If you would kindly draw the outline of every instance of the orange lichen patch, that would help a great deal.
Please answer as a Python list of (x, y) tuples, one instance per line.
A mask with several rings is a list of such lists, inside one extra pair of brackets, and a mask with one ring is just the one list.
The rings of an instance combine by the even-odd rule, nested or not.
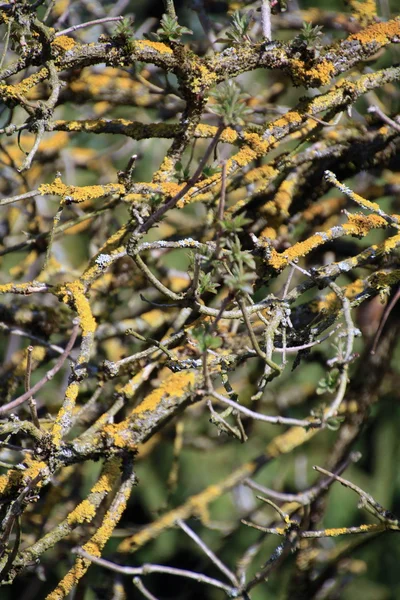
[(57, 177), (52, 184), (42, 184), (38, 189), (40, 194), (44, 195), (49, 194), (58, 196), (62, 196), (63, 202), (76, 202), (78, 203), (99, 198), (106, 195), (117, 194), (125, 194), (125, 187), (121, 184), (110, 184), (87, 186), (80, 187), (76, 186), (69, 186), (63, 183), (61, 179)]
[(249, 133), (243, 132), (243, 138), (247, 144), (251, 147), (258, 157), (262, 156), (267, 153), (271, 146), (271, 142), (263, 139), (262, 137), (255, 133)]
[(122, 395), (127, 399), (133, 398), (137, 390), (143, 381), (143, 370), (141, 370), (123, 386), (116, 386), (116, 392)]
[(25, 283), (16, 284), (12, 283), (2, 284), (0, 286), (0, 294), (9, 293), (15, 293), (20, 294), (29, 293), (28, 290), (32, 285), (32, 282), (23, 282)]
[[(71, 132), (91, 132), (98, 133), (107, 132), (107, 127), (110, 123), (110, 120), (98, 118), (100, 119), (68, 120), (70, 121), (60, 120), (54, 122), (54, 127), (62, 129)], [(111, 122), (116, 125), (131, 129), (135, 127), (137, 123), (129, 120), (120, 118), (121, 119), (115, 119)], [(91, 149), (83, 149), (87, 151)]]
[(312, 67), (308, 68), (305, 62), (299, 59), (293, 59), (291, 62), (293, 78), (296, 84), (305, 84), (312, 87), (318, 87), (329, 84), (334, 74), (335, 70), (334, 64), (327, 60), (323, 60)]
[(288, 128), (289, 125), (298, 125), (303, 121), (305, 117), (300, 114), (299, 112), (295, 111), (288, 111), (287, 113), (278, 119), (273, 122), (273, 128)]
[(316, 218), (320, 218), (325, 219), (338, 212), (342, 207), (346, 205), (346, 198), (342, 197), (331, 197), (324, 200), (317, 204), (315, 204), (310, 207), (305, 209), (302, 214), (302, 218), (306, 221), (312, 221)]
[(120, 493), (120, 501), (117, 507), (113, 507), (106, 513), (101, 526), (88, 543), (84, 544), (83, 549), (90, 554), (99, 556), (103, 547), (111, 536), (114, 529), (121, 517), (126, 507), (127, 502), (129, 499), (131, 491), (131, 487), (127, 487), (121, 495)]
[[(203, 124), (199, 124), (195, 130), (195, 137), (206, 138), (210, 138), (214, 137), (217, 131), (217, 127), (209, 125)], [(227, 126), (223, 131), (220, 138), (221, 142), (234, 144), (238, 139), (238, 133), (233, 129)]]
[(91, 562), (79, 557), (78, 557), (72, 570), (68, 572), (62, 580), (52, 592), (48, 594), (45, 600), (63, 600), (69, 593), (72, 589), (83, 576), (86, 572)]
[(235, 162), (238, 167), (243, 167), (245, 166), (257, 158), (257, 154), (249, 145), (244, 145), (239, 152), (234, 155), (227, 163), (227, 169), (231, 168), (235, 169)]
[(4, 495), (4, 493), (10, 490), (10, 488), (14, 487), (15, 485), (19, 485), (22, 477), (22, 472), (14, 470), (9, 470), (7, 474), (0, 475), (0, 496)]
[[(27, 455), (24, 461), (27, 468), (23, 471), (22, 476), (22, 481), (25, 485), (28, 484), (35, 478), (39, 475), (46, 477), (49, 475), (49, 468), (47, 464), (43, 461), (39, 461), (34, 458), (30, 455)], [(43, 484), (43, 479), (36, 484), (38, 488)]]
[[(246, 166), (252, 161), (264, 155), (269, 151), (276, 140), (273, 136), (269, 136), (268, 140), (264, 140), (262, 137), (255, 133), (244, 133), (243, 137), (246, 142), (236, 154), (228, 160), (226, 164), (228, 175), (234, 172), (239, 168)], [(195, 188), (192, 189), (188, 196), (180, 200), (176, 205), (181, 208), (195, 197), (198, 199), (199, 192), (203, 189), (216, 184), (220, 183), (221, 177), (220, 173), (216, 173), (211, 176), (197, 183)]]
[(361, 237), (367, 235), (370, 230), (376, 228), (387, 227), (388, 225), (385, 219), (376, 215), (348, 214), (349, 222), (339, 226), (333, 227), (325, 232), (320, 232), (316, 233), (306, 240), (295, 244), (290, 248), (279, 254), (273, 247), (268, 249), (269, 256), (267, 260), (268, 264), (277, 270), (283, 269), (290, 262), (309, 253), (317, 247), (325, 243), (342, 235), (351, 235)]
[(178, 184), (171, 182), (162, 182), (161, 184), (161, 188), (162, 192), (171, 197), (177, 194), (184, 186), (184, 184)]
[(170, 47), (163, 43), (154, 41), (144, 40), (135, 40), (135, 46), (141, 49), (146, 50), (154, 50), (159, 53), (164, 54), (171, 54), (173, 53)]
[(75, 382), (69, 384), (65, 392), (65, 397), (63, 405), (59, 411), (51, 431), (52, 440), (55, 446), (59, 446), (61, 442), (64, 432), (69, 424), (71, 416), (74, 410), (79, 390), (79, 384)]
[(243, 178), (243, 182), (245, 185), (248, 184), (255, 183), (261, 180), (267, 180), (267, 182), (278, 174), (278, 170), (274, 168), (269, 165), (261, 165), (263, 166), (252, 169), (245, 174)]
[(86, 499), (79, 504), (72, 512), (67, 515), (67, 521), (70, 526), (74, 526), (85, 522), (89, 522), (93, 519), (96, 514), (96, 508), (90, 501)]
[(118, 254), (125, 249), (121, 247), (116, 246), (120, 241), (120, 237), (122, 238), (126, 232), (126, 227), (124, 226), (112, 236), (107, 241), (92, 260), (89, 267), (85, 270), (80, 279), (83, 285), (92, 285), (99, 276), (103, 275), (104, 271), (114, 261), (114, 254)]
[[(335, 537), (340, 535), (349, 534), (352, 532), (347, 528), (343, 527), (344, 528), (329, 528), (325, 529), (325, 536), (328, 537)], [(378, 528), (381, 527), (377, 524), (364, 524), (357, 527), (362, 531), (367, 532), (376, 530), (377, 526)]]
[(381, 254), (387, 254), (399, 246), (400, 242), (400, 234), (396, 234), (398, 235), (393, 236), (386, 240), (378, 246), (377, 247), (377, 252)]
[(386, 45), (396, 38), (400, 37), (400, 18), (396, 18), (385, 23), (384, 22), (374, 23), (358, 33), (349, 36), (348, 40), (357, 40), (363, 45), (374, 44), (374, 46), (381, 47)]
[(311, 132), (311, 131), (317, 127), (317, 122), (313, 119), (307, 119), (304, 123), (304, 125), (300, 127), (296, 130), (291, 132), (289, 136), (288, 135), (288, 140), (294, 140), (301, 139)]
[(295, 179), (290, 180), (285, 180), (282, 182), (275, 195), (274, 200), (270, 201), (263, 205), (260, 209), (261, 214), (267, 214), (273, 216), (278, 215), (284, 218), (289, 215), (289, 210), (292, 200), (293, 193), (295, 188)]
[(63, 302), (68, 303), (72, 301), (80, 319), (80, 325), (82, 329), (82, 333), (84, 337), (95, 332), (96, 326), (96, 322), (92, 314), (89, 301), (86, 297), (83, 284), (78, 280), (64, 285), (59, 288), (57, 295), (60, 296)]
[(119, 457), (113, 457), (105, 466), (99, 479), (96, 483), (91, 489), (91, 493), (110, 493), (119, 477), (121, 472), (122, 463), (122, 459)]
[(142, 546), (152, 539), (158, 536), (159, 533), (175, 525), (177, 519), (186, 519), (194, 514), (207, 518), (207, 506), (228, 491), (237, 485), (246, 478), (251, 476), (256, 470), (257, 461), (249, 461), (237, 469), (219, 484), (211, 485), (198, 494), (192, 496), (182, 505), (168, 512), (146, 527), (137, 533), (130, 537), (125, 538), (118, 547), (118, 552), (130, 552)]
[(356, 235), (362, 237), (368, 234), (371, 229), (384, 228), (388, 226), (387, 222), (384, 218), (377, 215), (373, 214), (367, 216), (362, 214), (349, 214), (348, 216), (349, 224), (354, 227), (354, 231), (353, 235)]
[[(342, 301), (335, 292), (330, 292), (323, 298), (312, 302), (310, 306), (312, 311), (316, 313), (319, 313), (323, 311), (331, 313), (336, 313), (342, 306)], [(347, 299), (351, 300), (364, 291), (365, 287), (365, 282), (361, 279), (357, 279), (357, 280), (349, 284), (345, 287), (341, 289)]]
[(39, 83), (43, 81), (48, 77), (49, 73), (47, 68), (41, 68), (38, 72), (33, 74), (25, 79), (19, 83), (14, 85), (0, 85), (0, 96), (4, 95), (5, 96), (11, 98), (16, 98), (21, 95), (25, 95), (34, 87)]
[(350, 6), (352, 11), (352, 16), (364, 26), (374, 20), (377, 15), (377, 8), (375, 0), (347, 0)]
[(109, 424), (105, 425), (101, 431), (100, 436), (102, 438), (106, 441), (107, 446), (111, 446), (115, 448), (134, 450), (136, 450), (136, 445), (133, 441), (132, 437), (132, 433), (129, 427), (129, 421), (126, 419), (117, 424)]
[(65, 51), (71, 50), (76, 44), (75, 40), (72, 38), (68, 36), (62, 35), (63, 36), (56, 37), (52, 43), (52, 46), (55, 46)]
[(156, 172), (153, 177), (153, 182), (158, 183), (164, 181), (171, 176), (175, 168), (175, 163), (170, 157), (166, 156), (163, 160), (159, 168)]
[(158, 405), (162, 399), (170, 397), (175, 398), (179, 398), (187, 393), (188, 389), (194, 386), (196, 379), (196, 374), (189, 370), (176, 373), (171, 373), (161, 382), (159, 386), (148, 395), (138, 406), (134, 408), (131, 414), (133, 416), (141, 415), (145, 412), (154, 410)]
[(318, 429), (311, 429), (307, 430), (301, 427), (293, 427), (284, 433), (274, 438), (267, 446), (265, 452), (266, 455), (271, 458), (275, 458), (290, 452), (297, 447), (303, 444), (314, 436), (318, 431)]
[(214, 72), (209, 70), (203, 63), (197, 66), (196, 72), (197, 70), (196, 76), (192, 80), (191, 85), (193, 93), (199, 93), (214, 86), (217, 81), (217, 76)]

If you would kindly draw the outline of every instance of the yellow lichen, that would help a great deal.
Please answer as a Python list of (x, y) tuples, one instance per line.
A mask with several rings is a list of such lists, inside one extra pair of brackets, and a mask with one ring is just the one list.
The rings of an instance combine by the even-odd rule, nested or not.
[(39, 83), (43, 81), (47, 78), (49, 74), (47, 68), (42, 68), (42, 69), (23, 80), (19, 83), (14, 85), (0, 85), (0, 95), (4, 94), (4, 95), (12, 98), (16, 98), (21, 95), (25, 96), (29, 91)]
[(52, 43), (52, 45), (65, 51), (71, 50), (76, 44), (75, 40), (73, 38), (63, 35), (62, 36), (56, 37)]
[(347, 0), (351, 8), (353, 18), (360, 22), (362, 25), (366, 25), (372, 21), (377, 15), (377, 8), (375, 0)]
[(294, 59), (291, 61), (292, 69), (292, 74), (295, 81), (299, 84), (303, 83), (312, 87), (318, 87), (329, 84), (334, 74), (335, 70), (334, 64), (327, 60), (323, 60), (312, 67), (308, 68), (305, 62), (299, 59)]
[(61, 196), (64, 202), (74, 202), (78, 203), (99, 198), (111, 194), (124, 194), (126, 188), (121, 184), (110, 184), (87, 186), (77, 187), (79, 186), (69, 186), (63, 183), (61, 179), (57, 177), (52, 184), (42, 184), (38, 189), (39, 193), (43, 195), (49, 194), (54, 195)]
[(267, 182), (278, 174), (278, 170), (273, 167), (269, 165), (261, 165), (263, 166), (252, 169), (245, 174), (244, 173), (243, 182), (245, 184), (255, 183), (258, 181), (262, 180)]
[(13, 292), (14, 288), (15, 288), (15, 284), (11, 283), (7, 283), (9, 284), (1, 284), (0, 287), (0, 293), (8, 293)]
[[(385, 219), (377, 215), (350, 214), (348, 223), (330, 229), (325, 232), (320, 232), (316, 233), (304, 241), (295, 244), (280, 254), (273, 248), (269, 248), (269, 253), (268, 264), (277, 270), (281, 270), (290, 262), (308, 254), (314, 249), (330, 240), (337, 238), (340, 235), (350, 235), (362, 237), (368, 234), (371, 229), (383, 227), (387, 227), (388, 223)], [(398, 244), (395, 240), (394, 245)]]
[[(49, 473), (49, 468), (46, 462), (37, 460), (28, 454), (25, 458), (25, 464), (27, 467), (22, 474), (22, 480), (25, 485), (28, 484), (39, 475), (43, 476), (47, 476)], [(43, 484), (42, 480), (37, 483), (38, 488)]]
[(127, 419), (117, 424), (109, 424), (103, 427), (101, 433), (101, 437), (107, 441), (107, 444), (110, 444), (114, 447), (119, 448), (123, 448), (131, 450), (136, 450), (136, 445), (132, 439), (132, 434), (129, 428), (129, 423)]
[(154, 41), (146, 40), (135, 40), (135, 46), (143, 50), (154, 50), (159, 53), (164, 54), (171, 54), (173, 53), (170, 47), (163, 43)]
[(197, 65), (197, 75), (193, 78), (192, 83), (192, 91), (195, 93), (199, 93), (214, 86), (217, 81), (217, 76), (214, 72), (209, 70), (204, 64)]
[(295, 186), (295, 180), (294, 179), (290, 180), (284, 180), (278, 189), (273, 200), (269, 201), (262, 206), (260, 210), (261, 214), (278, 215), (285, 218), (289, 215), (289, 211)]
[(116, 391), (120, 394), (124, 396), (125, 398), (130, 399), (134, 396), (138, 388), (143, 381), (143, 370), (141, 370), (132, 378), (126, 384), (121, 387), (117, 387)]
[(379, 47), (381, 47), (387, 44), (394, 38), (400, 36), (400, 18), (397, 18), (385, 23), (385, 22), (374, 23), (358, 33), (352, 35), (347, 39), (352, 40), (357, 40), (363, 45), (373, 44)]
[(377, 247), (377, 253), (380, 254), (389, 254), (389, 253), (400, 245), (400, 234), (396, 234), (398, 235), (393, 236), (386, 240), (381, 244)]
[(102, 474), (96, 484), (91, 488), (91, 493), (108, 493), (112, 491), (113, 487), (119, 476), (121, 472), (122, 460), (120, 457), (113, 457), (106, 465), (103, 470)]
[(273, 122), (273, 128), (286, 128), (290, 125), (296, 125), (302, 122), (304, 118), (301, 114), (296, 111), (288, 111), (287, 113), (278, 119)]
[[(331, 313), (336, 313), (342, 307), (342, 301), (335, 292), (330, 292), (322, 299), (312, 302), (311, 306), (311, 310), (316, 313), (319, 313), (323, 311)], [(345, 297), (351, 300), (364, 291), (365, 287), (364, 281), (361, 279), (357, 279), (357, 280), (347, 285), (343, 290)]]
[(190, 371), (181, 371), (181, 372), (169, 374), (160, 384), (156, 389), (152, 392), (132, 411), (132, 415), (138, 415), (148, 411), (154, 410), (162, 399), (170, 397), (179, 398), (191, 387), (195, 384), (196, 376), (194, 372)]
[(90, 522), (94, 517), (96, 513), (96, 508), (90, 501), (86, 499), (79, 504), (73, 511), (68, 514), (67, 519), (69, 525), (74, 526), (77, 524), (81, 524), (85, 522)]
[(165, 181), (166, 178), (170, 177), (175, 167), (175, 163), (170, 157), (166, 156), (163, 160), (159, 168), (156, 172), (153, 177), (153, 181), (156, 183), (160, 182)]
[(387, 221), (382, 217), (378, 215), (372, 214), (367, 216), (362, 214), (348, 214), (348, 221), (352, 228), (351, 233), (358, 236), (364, 236), (368, 234), (371, 229), (380, 228), (384, 228), (388, 226)]
[[(214, 137), (217, 131), (217, 127), (205, 124), (200, 124), (196, 127), (195, 134), (196, 137), (206, 138), (210, 138)], [(233, 144), (238, 140), (238, 133), (233, 129), (227, 126), (223, 131), (220, 138), (221, 142)]]
[(243, 138), (247, 144), (251, 147), (254, 152), (256, 153), (257, 157), (263, 156), (265, 154), (270, 150), (271, 146), (271, 141), (263, 139), (262, 137), (255, 133), (251, 133), (243, 132)]
[(10, 470), (8, 473), (0, 476), (0, 496), (3, 495), (9, 486), (10, 482)]
[(307, 430), (301, 427), (291, 427), (288, 431), (274, 438), (266, 447), (266, 455), (272, 458), (275, 458), (283, 454), (289, 453), (295, 448), (303, 444), (310, 439), (317, 433), (318, 429), (311, 429)]
[(90, 304), (85, 295), (84, 285), (78, 280), (64, 285), (59, 288), (58, 294), (65, 303), (73, 302), (74, 305), (79, 317), (83, 336), (93, 334), (96, 328), (96, 322), (92, 314)]

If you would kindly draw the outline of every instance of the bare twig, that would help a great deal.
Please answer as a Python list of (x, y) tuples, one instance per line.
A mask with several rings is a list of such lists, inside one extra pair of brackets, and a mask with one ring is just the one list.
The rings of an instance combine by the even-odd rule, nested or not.
[(122, 21), (124, 17), (120, 16), (112, 17), (114, 16), (109, 16), (102, 18), (93, 20), (85, 23), (81, 23), (70, 27), (61, 31), (57, 32), (55, 35), (56, 38), (61, 36), (65, 36), (78, 30), (89, 27), (99, 25), (110, 22), (118, 22)]
[(19, 406), (27, 400), (40, 389), (49, 381), (51, 380), (62, 367), (74, 345), (79, 331), (79, 325), (77, 322), (73, 327), (71, 336), (65, 349), (63, 354), (59, 358), (53, 368), (48, 371), (43, 378), (38, 381), (32, 388), (12, 401), (0, 407), (0, 415), (1, 415), (14, 409)]

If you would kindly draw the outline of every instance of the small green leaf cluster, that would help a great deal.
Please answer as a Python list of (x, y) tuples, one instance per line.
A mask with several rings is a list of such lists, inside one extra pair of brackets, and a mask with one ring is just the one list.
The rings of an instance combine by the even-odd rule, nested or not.
[(251, 253), (242, 249), (238, 236), (234, 235), (232, 239), (228, 239), (226, 243), (226, 248), (230, 255), (226, 265), (227, 272), (224, 275), (224, 282), (232, 293), (239, 292), (248, 294), (252, 294), (256, 266), (255, 261)]
[(171, 16), (167, 14), (163, 14), (160, 25), (162, 26), (156, 30), (158, 32), (149, 34), (148, 38), (154, 41), (168, 42), (169, 41), (175, 42), (179, 42), (183, 34), (184, 35), (192, 35), (193, 31), (184, 26), (179, 25), (178, 20), (176, 16)]
[(230, 27), (226, 32), (224, 37), (217, 40), (219, 42), (225, 42), (231, 44), (241, 44), (244, 42), (251, 42), (249, 34), (250, 27), (252, 23), (253, 19), (253, 15), (252, 11), (247, 12), (242, 14), (236, 10), (232, 17), (232, 21)]
[(302, 40), (307, 43), (307, 46), (312, 46), (316, 47), (321, 40), (323, 27), (318, 25), (314, 26), (310, 23), (305, 22), (300, 33), (298, 37)]
[(116, 27), (112, 37), (113, 40), (121, 45), (132, 45), (134, 42), (134, 22), (133, 18), (125, 18), (120, 21)]
[(327, 373), (326, 377), (319, 380), (318, 385), (316, 392), (319, 396), (326, 393), (334, 393), (337, 387), (339, 382), (339, 378), (340, 374), (338, 369), (334, 369)]
[(206, 352), (209, 349), (215, 349), (219, 348), (222, 344), (222, 339), (219, 337), (214, 335), (210, 330), (210, 325), (206, 324), (193, 329), (192, 332), (193, 337), (198, 341), (199, 348), (202, 353)]
[(216, 114), (221, 117), (226, 125), (242, 125), (244, 122), (246, 117), (252, 112), (250, 108), (247, 107), (246, 102), (248, 95), (242, 92), (238, 84), (232, 80), (228, 80), (220, 85), (210, 96), (214, 99), (215, 103), (211, 105), (210, 109)]

